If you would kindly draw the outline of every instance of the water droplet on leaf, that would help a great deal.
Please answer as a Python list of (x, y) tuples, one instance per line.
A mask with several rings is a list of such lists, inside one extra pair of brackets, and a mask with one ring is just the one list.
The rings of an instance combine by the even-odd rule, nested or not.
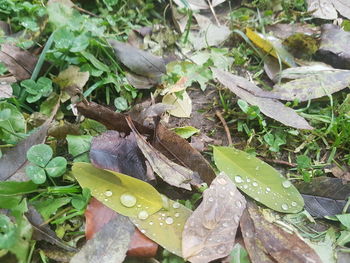
[(142, 220), (144, 220), (148, 218), (149, 216), (148, 212), (144, 210), (140, 211), (138, 214), (138, 218)]
[(108, 197), (109, 197), (113, 195), (113, 192), (109, 190), (108, 190), (103, 194)]
[(174, 221), (172, 217), (167, 217), (165, 221), (167, 225), (168, 223), (169, 225), (173, 223)]
[(289, 208), (290, 207), (286, 204), (282, 204), (282, 206), (281, 206), (283, 210), (288, 210)]
[(285, 180), (282, 184), (282, 185), (284, 188), (288, 188), (292, 185), (290, 181), (289, 180)]
[(174, 206), (172, 207), (176, 209), (180, 207), (180, 203), (176, 202), (175, 203), (174, 202), (172, 206)]
[(137, 201), (135, 196), (131, 195), (132, 194), (125, 193), (120, 196), (120, 201), (122, 204), (123, 205), (127, 207), (131, 207), (135, 206), (136, 202)]
[(238, 175), (236, 176), (235, 177), (235, 182), (238, 183), (242, 183), (243, 181), (242, 177)]

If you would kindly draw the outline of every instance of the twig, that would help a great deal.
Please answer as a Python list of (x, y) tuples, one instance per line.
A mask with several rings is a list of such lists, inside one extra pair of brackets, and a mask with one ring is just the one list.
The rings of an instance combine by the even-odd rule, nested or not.
[(219, 110), (216, 110), (215, 113), (216, 115), (219, 119), (223, 125), (228, 141), (228, 144), (230, 145), (234, 144), (232, 142), (232, 138), (228, 127), (226, 122), (221, 113)]
[(99, 16), (91, 12), (80, 7), (76, 5), (75, 5), (72, 7), (79, 11), (83, 13), (85, 13), (91, 16), (95, 17), (99, 17)]
[(297, 164), (295, 163), (291, 163), (287, 161), (280, 160), (276, 160), (263, 157), (258, 157), (262, 160), (268, 163), (272, 163), (286, 166), (294, 168), (295, 167), (297, 167)]
[(218, 26), (220, 26), (220, 23), (217, 17), (214, 9), (212, 5), (210, 0), (207, 0), (207, 2), (212, 13)]

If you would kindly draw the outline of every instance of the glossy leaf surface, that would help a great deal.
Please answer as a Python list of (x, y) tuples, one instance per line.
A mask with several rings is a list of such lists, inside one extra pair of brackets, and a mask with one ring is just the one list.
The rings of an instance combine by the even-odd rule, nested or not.
[(290, 181), (285, 178), (277, 171), (272, 167), (259, 159), (244, 152), (230, 147), (214, 147), (214, 158), (217, 168), (221, 171), (226, 173), (233, 181), (239, 189), (257, 201), (276, 211), (287, 213), (296, 213), (302, 210), (304, 203), (303, 199), (298, 190), (294, 187)]
[[(99, 169), (90, 164), (76, 162), (72, 168), (72, 172), (75, 177), (83, 188), (89, 188), (91, 191), (91, 195), (112, 209), (123, 215), (133, 217), (137, 217), (140, 211), (145, 211), (150, 215), (158, 211), (162, 206), (162, 200), (160, 195), (155, 188), (149, 184), (142, 181), (126, 175), (112, 171)], [(125, 206), (121, 200), (126, 196), (132, 197), (136, 198), (136, 202), (131, 206)]]

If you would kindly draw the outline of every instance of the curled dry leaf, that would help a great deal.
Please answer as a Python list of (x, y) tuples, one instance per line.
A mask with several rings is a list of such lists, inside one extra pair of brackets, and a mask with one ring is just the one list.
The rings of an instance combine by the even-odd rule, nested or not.
[(151, 168), (146, 165), (145, 158), (138, 146), (134, 135), (132, 132), (127, 136), (123, 136), (116, 131), (107, 131), (96, 137), (92, 141), (90, 152), (90, 159), (94, 166), (102, 169), (106, 169), (122, 173), (139, 179), (145, 181), (149, 181), (155, 179)]
[(165, 63), (163, 59), (152, 54), (139, 49), (132, 46), (131, 45), (114, 40), (109, 40), (110, 45), (112, 46), (115, 52), (116, 57), (120, 60), (123, 65), (127, 67), (130, 71), (138, 75), (158, 80), (166, 71)]
[[(93, 239), (89, 240), (77, 254), (71, 259), (70, 263), (82, 263), (80, 262), (93, 263), (101, 262), (108, 263), (121, 263), (123, 262), (127, 252), (131, 238), (134, 232), (134, 226), (127, 217), (120, 215), (110, 220), (107, 224), (103, 226), (102, 230), (95, 235)], [(114, 237), (118, 236), (118, 238)]]
[[(306, 129), (310, 130), (313, 129), (305, 119), (297, 114), (294, 110), (286, 106), (280, 102), (276, 100), (271, 98), (263, 97), (259, 96), (260, 94), (264, 96), (271, 96), (270, 92), (263, 91), (255, 85), (249, 81), (243, 78), (215, 68), (212, 68), (213, 73), (220, 83), (229, 89), (242, 99), (248, 102), (249, 104), (258, 106), (262, 113), (269, 117), (274, 119), (286, 125), (299, 129)], [(276, 95), (273, 93), (272, 97)]]
[(210, 186), (211, 187), (203, 192), (203, 200), (199, 207), (195, 210), (185, 224), (182, 240), (182, 245), (183, 257), (188, 261), (196, 263), (208, 262), (229, 255), (234, 245), (237, 228), (243, 211), (246, 205), (245, 199), (228, 176), (221, 172)]
[[(241, 227), (243, 239), (250, 257), (254, 263), (269, 262), (275, 262), (270, 259), (272, 259), (278, 262), (284, 262), (303, 263), (307, 262), (322, 263), (322, 261), (315, 251), (300, 237), (295, 233), (287, 232), (278, 226), (264, 218), (264, 214), (260, 212), (258, 207), (252, 202), (247, 202), (247, 212), (248, 216), (243, 217), (246, 220), (241, 220)], [(256, 255), (254, 255), (255, 251), (260, 250), (261, 247), (253, 247), (257, 245), (261, 245), (266, 254), (264, 261), (257, 260)]]
[(18, 81), (30, 78), (37, 62), (37, 57), (36, 57), (27, 51), (21, 49), (13, 45), (7, 44), (2, 44), (0, 54), (0, 61), (4, 63), (7, 68), (13, 75)]
[(134, 133), (136, 138), (137, 143), (143, 154), (150, 164), (152, 168), (163, 180), (171, 185), (189, 190), (191, 190), (190, 184), (194, 176), (192, 171), (171, 161), (167, 157), (157, 150), (143, 138), (141, 134), (137, 131), (133, 123), (128, 116), (126, 119), (130, 127)]

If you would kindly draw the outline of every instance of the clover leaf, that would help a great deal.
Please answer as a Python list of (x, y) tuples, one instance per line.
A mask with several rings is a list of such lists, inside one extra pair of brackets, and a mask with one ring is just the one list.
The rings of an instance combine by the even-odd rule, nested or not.
[(49, 79), (45, 77), (40, 77), (36, 83), (33, 79), (28, 79), (21, 82), (21, 86), (25, 88), (26, 92), (29, 94), (26, 99), (28, 103), (32, 103), (37, 101), (42, 97), (48, 97), (52, 91), (52, 81)]

